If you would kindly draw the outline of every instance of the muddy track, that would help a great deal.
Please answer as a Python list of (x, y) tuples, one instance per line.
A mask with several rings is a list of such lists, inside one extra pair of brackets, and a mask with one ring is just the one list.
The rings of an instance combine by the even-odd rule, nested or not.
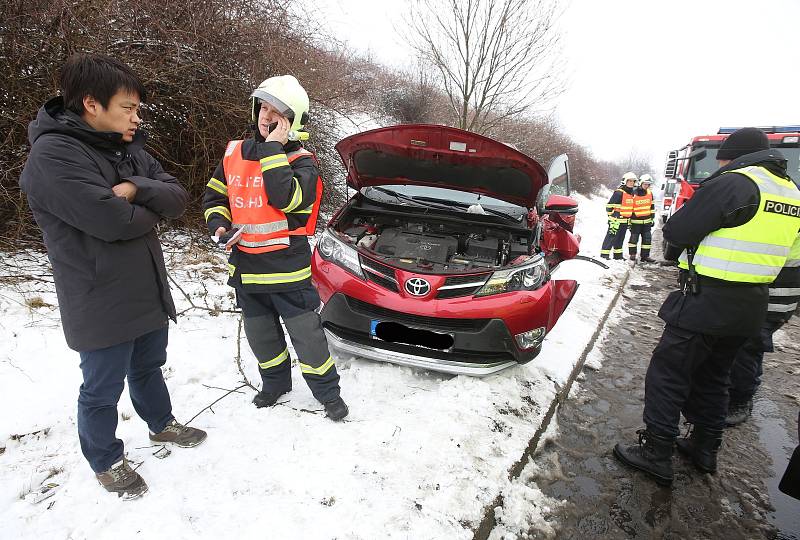
[[(762, 538), (800, 538), (800, 503), (777, 492), (776, 483), (797, 440), (797, 414), (800, 403), (800, 326), (796, 317), (776, 335), (776, 353), (766, 355), (764, 380), (756, 398), (753, 418), (746, 424), (726, 431), (716, 476), (702, 475), (676, 453), (674, 461), (676, 480), (671, 488), (661, 488), (645, 476), (621, 465), (610, 452), (618, 441), (636, 442), (635, 430), (643, 427), (641, 419), (644, 394), (644, 378), (650, 355), (661, 334), (664, 325), (655, 315), (666, 294), (674, 288), (678, 270), (671, 267), (639, 266), (634, 269), (619, 307), (623, 313), (600, 344), (604, 365), (598, 372), (585, 369), (585, 378), (555, 414), (561, 435), (545, 444), (535, 459), (546, 466), (544, 473), (530, 479), (549, 496), (559, 501), (545, 517), (557, 531), (558, 538), (724, 538), (728, 540)], [(526, 538), (541, 538), (544, 534), (532, 529)]]

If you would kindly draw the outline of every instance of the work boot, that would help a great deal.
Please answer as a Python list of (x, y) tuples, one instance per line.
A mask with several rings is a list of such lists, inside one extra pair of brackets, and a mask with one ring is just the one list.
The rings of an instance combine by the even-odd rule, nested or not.
[(670, 485), (673, 480), (673, 471), (671, 458), (673, 451), (674, 437), (668, 437), (656, 435), (645, 429), (636, 432), (639, 437), (638, 445), (623, 447), (620, 443), (615, 446), (613, 452), (616, 458), (629, 466), (642, 471), (653, 477), (659, 485)]
[(647, 263), (657, 263), (658, 261), (648, 256), (646, 257), (642, 257), (641, 260), (642, 262)]
[(694, 425), (686, 437), (677, 440), (676, 444), (679, 451), (690, 458), (697, 469), (704, 473), (713, 474), (717, 472), (717, 454), (722, 441), (722, 429), (713, 429), (698, 425)]
[(729, 405), (725, 421), (726, 423), (726, 427), (733, 427), (745, 422), (751, 416), (753, 404), (752, 399), (742, 402), (735, 403), (731, 402)]
[(255, 395), (252, 401), (254, 405), (258, 408), (271, 407), (275, 405), (280, 397), (286, 394), (290, 390), (281, 391), (277, 392), (262, 390)]
[(630, 260), (635, 262), (637, 259), (637, 258), (636, 254), (632, 254), (629, 256)]
[(600, 257), (602, 259), (609, 260), (610, 258), (610, 256), (606, 254), (601, 254)]
[(334, 400), (324, 403), (324, 407), (326, 412), (326, 416), (335, 421), (343, 420), (349, 413), (349, 409), (341, 397), (339, 397)]
[(613, 260), (624, 260), (624, 256), (621, 254), (615, 254), (613, 258), (615, 259)]
[(207, 435), (205, 431), (195, 428), (186, 426), (179, 423), (174, 418), (165, 426), (164, 430), (156, 434), (151, 433), (149, 436), (150, 440), (155, 443), (170, 443), (178, 446), (187, 448), (196, 446), (200, 444), (206, 439)]
[(122, 459), (113, 465), (107, 470), (95, 475), (101, 485), (109, 492), (114, 493), (126, 500), (131, 500), (139, 497), (148, 491), (148, 486), (140, 475), (131, 468), (127, 460), (123, 457)]

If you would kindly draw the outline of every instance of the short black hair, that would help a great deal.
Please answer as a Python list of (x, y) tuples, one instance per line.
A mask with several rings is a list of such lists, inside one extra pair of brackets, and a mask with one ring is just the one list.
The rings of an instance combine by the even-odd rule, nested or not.
[(65, 108), (80, 115), (84, 113), (83, 98), (90, 95), (106, 109), (110, 100), (118, 91), (123, 90), (137, 93), (142, 103), (147, 101), (146, 91), (141, 81), (130, 67), (110, 57), (101, 54), (91, 53), (75, 53), (68, 58), (61, 70), (60, 77), (60, 88), (65, 104)]

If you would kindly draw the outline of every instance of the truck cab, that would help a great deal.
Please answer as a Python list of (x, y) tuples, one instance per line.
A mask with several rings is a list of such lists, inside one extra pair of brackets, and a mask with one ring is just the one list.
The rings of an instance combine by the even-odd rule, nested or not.
[[(690, 143), (681, 148), (670, 152), (668, 156), (664, 175), (666, 179), (661, 216), (663, 224), (692, 197), (696, 188), (719, 168), (716, 157), (718, 149), (726, 138), (739, 128), (720, 128), (717, 134), (697, 136), (691, 139)], [(779, 150), (788, 160), (787, 172), (796, 183), (800, 184), (800, 124), (790, 126), (780, 126), (758, 127), (767, 134), (771, 147)]]

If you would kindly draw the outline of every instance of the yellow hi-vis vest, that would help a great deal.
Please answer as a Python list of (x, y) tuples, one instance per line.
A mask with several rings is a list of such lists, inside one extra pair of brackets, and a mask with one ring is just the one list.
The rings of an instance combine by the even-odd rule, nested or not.
[[(754, 182), (760, 193), (759, 209), (752, 219), (741, 226), (719, 229), (707, 235), (699, 244), (693, 259), (693, 264), (698, 274), (727, 281), (751, 283), (772, 283), (787, 261), (800, 228), (800, 191), (792, 181), (776, 176), (761, 166), (751, 166), (727, 172), (742, 174)], [(679, 259), (679, 266), (684, 269), (688, 268), (687, 254), (684, 250)]]
[(800, 267), (800, 235), (799, 233), (790, 250), (787, 260), (784, 267), (788, 267), (793, 268)]

